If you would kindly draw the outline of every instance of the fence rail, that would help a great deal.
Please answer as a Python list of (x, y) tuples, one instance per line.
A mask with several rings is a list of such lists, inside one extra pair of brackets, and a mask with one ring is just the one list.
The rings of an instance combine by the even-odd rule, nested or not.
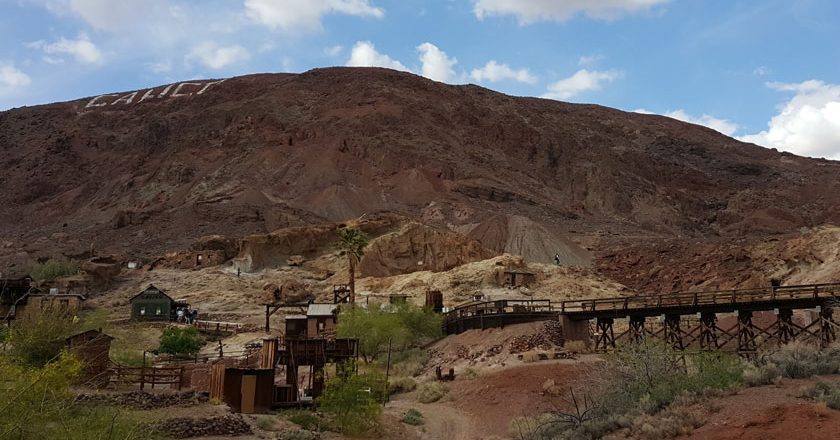
[(840, 283), (819, 284), (775, 287), (753, 289), (743, 289), (691, 292), (680, 292), (662, 295), (640, 296), (634, 296), (619, 298), (575, 300), (564, 301), (560, 302), (560, 312), (566, 314), (609, 311), (620, 311), (625, 312), (634, 310), (679, 308), (705, 306), (721, 306), (730, 305), (735, 306), (753, 303), (782, 302), (800, 300), (828, 299), (835, 298), (840, 292)]
[(146, 385), (150, 385), (153, 390), (156, 385), (176, 385), (180, 391), (183, 377), (183, 367), (137, 367), (117, 366), (112, 369), (111, 383), (139, 385), (142, 391)]

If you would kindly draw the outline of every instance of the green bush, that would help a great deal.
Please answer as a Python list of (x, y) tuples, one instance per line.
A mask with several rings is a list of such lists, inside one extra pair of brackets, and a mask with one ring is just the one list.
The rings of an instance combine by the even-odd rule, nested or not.
[(415, 380), (409, 377), (398, 377), (389, 379), (389, 386), (388, 386), (390, 394), (396, 394), (410, 392), (417, 388), (417, 384)]
[(802, 397), (821, 402), (825, 402), (828, 407), (836, 410), (840, 410), (840, 384), (834, 383), (830, 384), (823, 382), (817, 382), (814, 386), (807, 389), (800, 395)]
[(423, 425), (425, 422), (423, 415), (417, 410), (412, 408), (408, 410), (402, 419), (403, 422), (410, 425), (417, 426)]
[(78, 263), (68, 260), (61, 260), (51, 259), (43, 263), (38, 263), (29, 267), (29, 274), (34, 280), (41, 281), (53, 281), (59, 278), (75, 275), (79, 272), (80, 268)]
[(8, 354), (17, 361), (29, 366), (42, 367), (52, 360), (58, 357), (66, 344), (65, 338), (89, 330), (100, 328), (107, 322), (104, 314), (94, 312), (78, 317), (71, 317), (58, 310), (46, 309), (30, 319), (18, 321), (11, 328), (7, 329), (6, 340), (10, 347)]
[(324, 424), (320, 417), (312, 411), (304, 410), (290, 410), (282, 413), (282, 416), (293, 423), (308, 431), (319, 431), (323, 428)]
[(0, 375), (3, 379), (3, 384), (0, 388), (0, 438), (10, 438), (28, 440), (55, 439), (82, 440), (98, 438), (145, 440), (155, 438), (149, 430), (123, 416), (121, 412), (111, 407), (74, 404), (70, 385), (82, 372), (82, 365), (74, 356), (64, 353), (42, 367), (27, 366), (7, 356), (0, 356)]
[(332, 419), (338, 430), (347, 435), (359, 435), (370, 432), (378, 427), (378, 419), (382, 409), (381, 403), (384, 399), (384, 377), (376, 373), (369, 373), (358, 375), (354, 375), (347, 372), (341, 372), (327, 382), (323, 395), (317, 401), (320, 409)]
[(444, 384), (440, 382), (426, 382), (421, 384), (417, 388), (417, 400), (422, 403), (430, 403), (438, 401), (446, 395), (449, 391), (448, 387)]
[(772, 363), (765, 363), (761, 365), (756, 365), (748, 363), (744, 366), (743, 377), (745, 385), (752, 387), (772, 384), (777, 383), (782, 376), (782, 372), (776, 364)]
[(840, 372), (840, 348), (833, 346), (821, 351), (817, 346), (799, 341), (794, 341), (783, 346), (777, 351), (766, 357), (760, 364), (775, 364), (781, 372), (782, 376), (789, 378), (807, 378), (815, 375), (834, 374)]
[(182, 328), (176, 327), (171, 327), (164, 330), (160, 338), (159, 352), (173, 355), (194, 354), (198, 352), (204, 344), (204, 340), (195, 327), (186, 327)]
[(356, 338), (360, 339), (360, 352), (366, 361), (373, 360), (387, 351), (390, 339), (393, 351), (403, 351), (424, 341), (440, 337), (442, 330), (442, 316), (430, 310), (408, 304), (395, 307), (371, 307), (366, 309), (359, 307), (343, 310), (337, 326), (338, 337)]
[(320, 435), (316, 432), (298, 429), (290, 429), (290, 430), (283, 431), (279, 437), (280, 440), (316, 440), (320, 439)]

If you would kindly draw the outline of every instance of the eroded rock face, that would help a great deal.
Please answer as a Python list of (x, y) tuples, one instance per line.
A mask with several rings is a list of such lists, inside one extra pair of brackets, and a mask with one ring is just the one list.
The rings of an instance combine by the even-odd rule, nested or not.
[(278, 283), (269, 283), (263, 286), (263, 301), (267, 303), (276, 304), (290, 304), (306, 302), (315, 297), (310, 286), (297, 280), (285, 280)]
[(413, 222), (403, 226), (400, 230), (375, 239), (367, 247), (358, 269), (361, 276), (384, 277), (426, 270), (436, 272), (448, 270), (463, 264), (482, 260), (496, 256), (496, 252), (487, 249), (478, 242), (450, 230), (433, 228)]
[(119, 274), (122, 268), (122, 263), (111, 257), (95, 257), (83, 262), (81, 265), (81, 270), (85, 272), (92, 282), (96, 284), (107, 284), (114, 280)]
[(216, 251), (221, 251), (226, 259), (234, 258), (238, 252), (238, 240), (220, 235), (210, 235), (198, 238), (191, 246), (191, 251), (207, 251), (211, 250)]
[(245, 271), (253, 271), (265, 268), (291, 265), (290, 261), (301, 261), (318, 256), (335, 248), (338, 241), (338, 230), (344, 227), (353, 227), (359, 229), (371, 238), (398, 227), (404, 220), (401, 216), (384, 214), (350, 222), (324, 224), (280, 229), (269, 234), (253, 235), (246, 237), (242, 240), (240, 255), (236, 265)]

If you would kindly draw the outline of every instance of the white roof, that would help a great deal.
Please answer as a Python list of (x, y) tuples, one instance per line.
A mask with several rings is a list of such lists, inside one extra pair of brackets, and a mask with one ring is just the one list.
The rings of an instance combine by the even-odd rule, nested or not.
[(286, 320), (296, 320), (305, 319), (308, 317), (304, 315), (287, 315), (283, 318)]
[(335, 304), (309, 304), (307, 312), (307, 316), (331, 316), (338, 306)]

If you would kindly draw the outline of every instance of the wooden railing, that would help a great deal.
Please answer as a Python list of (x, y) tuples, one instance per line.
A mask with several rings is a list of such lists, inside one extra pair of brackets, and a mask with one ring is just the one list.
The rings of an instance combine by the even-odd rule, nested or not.
[(679, 308), (716, 305), (735, 305), (751, 303), (815, 299), (824, 299), (833, 298), (840, 293), (840, 283), (819, 284), (775, 287), (755, 289), (743, 289), (691, 292), (680, 292), (662, 295), (644, 296), (631, 296), (620, 298), (573, 300), (564, 301), (560, 303), (560, 312), (569, 314), (590, 312), (609, 311), (628, 311), (641, 309), (664, 308)]
[(117, 366), (112, 369), (111, 382), (117, 384), (127, 384), (138, 385), (142, 391), (146, 385), (150, 385), (153, 390), (156, 385), (176, 385), (180, 391), (183, 375), (183, 367), (137, 367)]
[(552, 304), (550, 300), (506, 300), (487, 301), (467, 303), (456, 307), (444, 314), (444, 320), (448, 322), (471, 316), (514, 313), (541, 313), (554, 312), (558, 311)]
[(199, 320), (195, 322), (195, 326), (201, 331), (222, 333), (220, 332), (228, 332), (235, 333), (245, 329), (245, 324), (231, 322), (213, 321)]

